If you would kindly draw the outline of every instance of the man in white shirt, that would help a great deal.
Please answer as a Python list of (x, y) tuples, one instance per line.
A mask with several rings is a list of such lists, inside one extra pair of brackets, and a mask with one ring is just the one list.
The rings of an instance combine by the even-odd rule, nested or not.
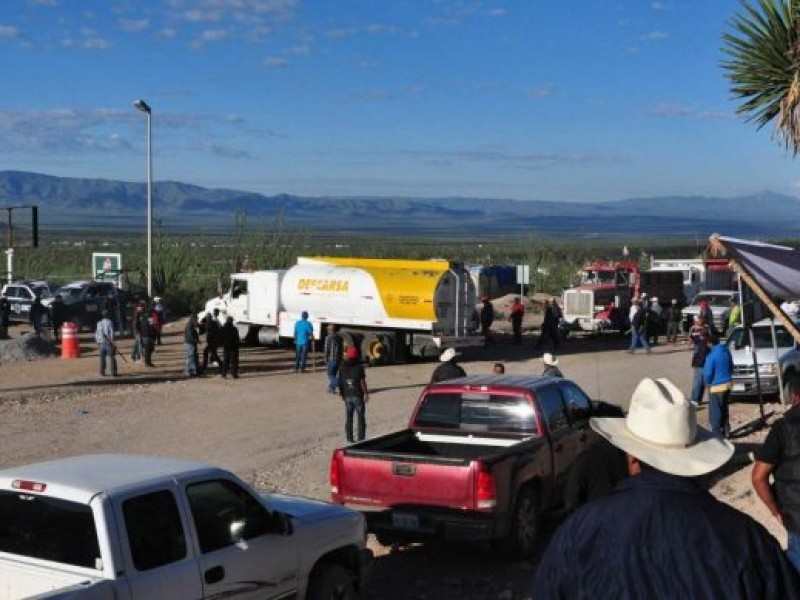
[(114, 327), (107, 310), (103, 310), (101, 314), (102, 318), (97, 324), (95, 335), (95, 340), (98, 345), (100, 360), (100, 376), (106, 375), (106, 363), (108, 363), (109, 369), (111, 376), (117, 376), (117, 365), (115, 355), (116, 349), (114, 343)]

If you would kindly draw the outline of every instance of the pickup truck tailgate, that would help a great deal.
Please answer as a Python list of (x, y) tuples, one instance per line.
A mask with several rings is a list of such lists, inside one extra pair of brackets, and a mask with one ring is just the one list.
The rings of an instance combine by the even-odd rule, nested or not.
[(474, 472), (477, 463), (466, 459), (433, 457), (395, 456), (379, 456), (369, 453), (361, 455), (357, 451), (346, 449), (340, 459), (340, 493), (344, 503), (365, 506), (391, 506), (401, 504), (421, 504), (465, 509), (474, 507)]
[(7, 559), (0, 559), (0, 600), (7, 600), (24, 598), (72, 587), (73, 585), (85, 583), (89, 584), (99, 581), (99, 579), (46, 567), (41, 567)]

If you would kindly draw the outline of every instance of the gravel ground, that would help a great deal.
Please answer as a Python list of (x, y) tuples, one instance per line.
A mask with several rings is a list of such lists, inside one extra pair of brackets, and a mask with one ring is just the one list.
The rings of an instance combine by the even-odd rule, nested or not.
[[(164, 346), (157, 347), (154, 370), (120, 360), (120, 378), (99, 377), (96, 352), (90, 335), (81, 336), (81, 359), (44, 358), (36, 352), (37, 360), (16, 360), (9, 344), (27, 347), (30, 343), (18, 341), (25, 327), (12, 328), (13, 341), (0, 343), (0, 467), (83, 453), (122, 452), (181, 457), (214, 463), (230, 469), (257, 487), (328, 500), (328, 461), (333, 450), (344, 443), (342, 406), (337, 397), (326, 394), (324, 368), (300, 376), (292, 373), (292, 356), (284, 350), (246, 347), (242, 354), (242, 377), (238, 380), (209, 377), (189, 380), (182, 375), (182, 323), (167, 325)], [(467, 546), (416, 545), (400, 548), (384, 548), (372, 540), (371, 545), (378, 557), (368, 597), (385, 600), (444, 598), (532, 598), (531, 582), (537, 561), (505, 563), (487, 548)], [(562, 370), (595, 398), (625, 404), (639, 380), (645, 376), (669, 377), (688, 393), (690, 384), (689, 353), (686, 347), (656, 346), (652, 355), (623, 353), (624, 342), (617, 337), (569, 339), (560, 356)], [(404, 427), (419, 394), (435, 365), (429, 362), (369, 369), (367, 375), (373, 398), (368, 407), (368, 436), (379, 435)], [(749, 454), (767, 433), (763, 428), (737, 439), (737, 453), (731, 463), (707, 482), (714, 494), (760, 520), (785, 544), (784, 533), (758, 501), (749, 483)], [(508, 373), (540, 373), (541, 361), (534, 357), (530, 333), (522, 346), (512, 346), (502, 334), (498, 346), (465, 355), (463, 365), (469, 374), (490, 372), (494, 361), (505, 361)], [(760, 406), (753, 402), (735, 402), (731, 410), (734, 429), (758, 418)], [(119, 346), (124, 357), (130, 353), (130, 340), (122, 340)], [(777, 416), (783, 409), (772, 403), (765, 408)], [(698, 414), (701, 424), (708, 423), (705, 409)], [(506, 321), (497, 323), (497, 330), (507, 331)]]

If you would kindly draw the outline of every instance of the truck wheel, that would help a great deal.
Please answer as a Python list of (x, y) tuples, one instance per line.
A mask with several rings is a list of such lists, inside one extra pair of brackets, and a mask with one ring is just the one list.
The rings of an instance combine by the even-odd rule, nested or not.
[(536, 550), (540, 535), (540, 512), (538, 499), (536, 493), (529, 489), (523, 489), (519, 494), (515, 505), (513, 517), (506, 542), (506, 551), (512, 558), (525, 558), (531, 556)]
[(307, 600), (355, 600), (357, 597), (352, 575), (345, 567), (335, 564), (323, 564), (315, 568), (310, 578)]

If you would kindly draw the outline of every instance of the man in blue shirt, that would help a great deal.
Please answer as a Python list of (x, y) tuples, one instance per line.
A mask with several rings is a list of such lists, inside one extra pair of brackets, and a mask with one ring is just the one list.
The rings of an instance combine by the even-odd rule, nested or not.
[(295, 323), (294, 332), (294, 336), (296, 351), (295, 372), (305, 372), (309, 348), (314, 339), (313, 334), (313, 326), (308, 320), (308, 311), (303, 311), (301, 315), (301, 319)]
[(101, 312), (102, 319), (97, 323), (95, 335), (95, 340), (98, 346), (100, 359), (100, 376), (106, 375), (106, 364), (108, 366), (111, 376), (117, 377), (117, 366), (115, 354), (116, 350), (114, 339), (114, 332), (113, 323), (109, 317), (109, 313), (106, 309)]
[(719, 338), (712, 333), (708, 334), (703, 337), (709, 351), (704, 362), (704, 378), (709, 394), (709, 419), (712, 432), (716, 435), (727, 438), (730, 434), (730, 428), (728, 402), (732, 387), (733, 360), (730, 352), (725, 344), (720, 343)]

